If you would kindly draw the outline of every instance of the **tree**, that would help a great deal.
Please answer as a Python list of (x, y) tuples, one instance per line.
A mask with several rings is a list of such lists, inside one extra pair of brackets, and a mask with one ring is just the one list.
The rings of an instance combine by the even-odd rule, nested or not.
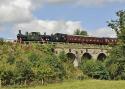
[(121, 44), (125, 44), (125, 11), (121, 10), (122, 11), (118, 11), (116, 14), (118, 18), (117, 20), (111, 20), (108, 25), (110, 27), (116, 32), (118, 39), (118, 40), (120, 43)]
[(81, 31), (80, 35), (82, 35), (87, 36), (87, 32), (85, 31)]
[(87, 36), (87, 32), (79, 29), (77, 29), (74, 31), (74, 35), (80, 35)]
[(111, 79), (125, 79), (125, 54), (124, 56), (125, 52), (125, 11), (121, 10), (122, 11), (118, 11), (116, 14), (118, 18), (117, 20), (111, 20), (108, 25), (110, 27), (115, 31), (117, 35), (118, 43), (115, 47), (113, 47), (110, 53), (109, 60), (107, 60), (106, 65), (108, 70), (110, 74)]
[(116, 14), (118, 18), (117, 20), (111, 20), (108, 25), (110, 27), (116, 32), (118, 40), (118, 43), (121, 48), (123, 51), (123, 56), (125, 53), (125, 11), (123, 10), (121, 10), (116, 13)]
[(0, 38), (0, 45), (3, 45), (4, 41), (4, 39), (2, 38)]
[(74, 31), (74, 35), (80, 35), (80, 31), (81, 30), (77, 29)]

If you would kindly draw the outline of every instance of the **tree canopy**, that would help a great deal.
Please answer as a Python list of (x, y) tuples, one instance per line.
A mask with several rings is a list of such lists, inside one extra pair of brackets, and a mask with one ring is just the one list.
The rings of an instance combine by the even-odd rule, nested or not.
[(81, 29), (77, 29), (74, 31), (74, 35), (80, 35), (87, 36), (88, 35), (87, 31), (79, 30)]
[(125, 11), (123, 10), (121, 10), (116, 13), (116, 14), (118, 18), (117, 20), (111, 20), (108, 25), (110, 27), (116, 32), (119, 42), (119, 43), (124, 44), (125, 44)]

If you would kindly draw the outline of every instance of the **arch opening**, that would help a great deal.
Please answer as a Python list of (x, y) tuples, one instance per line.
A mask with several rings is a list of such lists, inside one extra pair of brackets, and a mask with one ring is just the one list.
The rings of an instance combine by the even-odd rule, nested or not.
[(75, 54), (71, 53), (67, 53), (67, 56), (68, 60), (69, 60), (73, 63), (76, 57)]
[(82, 57), (82, 60), (88, 60), (92, 59), (92, 55), (91, 57), (90, 53), (84, 53)]
[(51, 50), (54, 54), (55, 51), (54, 47), (53, 49), (52, 47)]
[(98, 61), (104, 61), (106, 59), (106, 55), (104, 53), (100, 53), (97, 58)]

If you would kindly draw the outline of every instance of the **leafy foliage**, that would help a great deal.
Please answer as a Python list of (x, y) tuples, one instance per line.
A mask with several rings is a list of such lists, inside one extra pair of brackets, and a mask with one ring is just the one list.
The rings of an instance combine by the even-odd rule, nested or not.
[(106, 66), (110, 74), (111, 79), (125, 79), (124, 72), (125, 74), (125, 60), (124, 51), (122, 47), (124, 46), (118, 46), (113, 48), (107, 61), (106, 62)]
[(82, 32), (80, 29), (76, 29), (74, 32), (74, 35), (80, 35), (87, 36), (89, 34), (87, 32), (82, 30)]
[(112, 20), (111, 23), (110, 21), (108, 26), (112, 28), (116, 32), (118, 40), (118, 45), (117, 45), (114, 47), (113, 48), (110, 54), (108, 61), (106, 63), (107, 68), (110, 74), (111, 79), (125, 79), (125, 11), (123, 10), (119, 11), (115, 14), (119, 17), (118, 18), (117, 20)]
[(82, 66), (80, 66), (84, 74), (87, 74), (89, 77), (97, 79), (110, 79), (109, 74), (105, 66), (102, 62), (90, 60), (86, 60), (88, 61), (84, 61), (81, 65)]
[(17, 44), (12, 44), (6, 43), (3, 45), (1, 45), (0, 50), (0, 78), (2, 82), (2, 85), (6, 85), (15, 84), (25, 85), (29, 84), (34, 81), (35, 81), (39, 82), (43, 84), (49, 82), (59, 81), (63, 80), (64, 73), (64, 69), (63, 66), (59, 60), (51, 51), (52, 46), (48, 45), (33, 44), (29, 45)]
[(110, 27), (116, 32), (118, 39), (120, 43), (120, 44), (124, 45), (125, 43), (125, 11), (123, 10), (119, 11), (116, 13), (116, 14), (118, 18), (117, 20), (111, 20), (108, 25)]

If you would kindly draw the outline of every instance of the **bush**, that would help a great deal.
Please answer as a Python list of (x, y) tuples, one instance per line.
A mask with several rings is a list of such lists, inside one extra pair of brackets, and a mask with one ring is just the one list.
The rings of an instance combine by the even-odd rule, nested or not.
[(116, 46), (115, 48), (114, 46), (107, 61), (106, 62), (106, 66), (109, 72), (111, 79), (116, 80), (120, 79), (124, 80), (125, 78), (125, 55), (124, 57), (125, 49), (124, 51), (125, 47), (123, 46)]
[(84, 75), (82, 71), (78, 68), (75, 68), (72, 62), (70, 62), (72, 61), (68, 59), (66, 54), (63, 50), (61, 53), (60, 51), (59, 57), (58, 55), (59, 60), (63, 66), (64, 70), (63, 74), (64, 72), (64, 78), (67, 79), (75, 79), (79, 80), (86, 79), (89, 77), (85, 75)]
[(31, 83), (36, 81), (38, 84), (38, 82), (42, 83), (42, 84), (51, 82), (62, 81), (64, 77), (65, 73), (64, 68), (61, 62), (51, 51), (51, 45), (46, 46), (48, 45), (32, 44), (28, 45), (18, 44), (10, 44), (6, 43), (0, 47), (0, 78), (2, 81), (2, 85), (8, 85), (15, 84), (24, 85), (31, 84)]
[(109, 59), (106, 63), (106, 66), (109, 72), (111, 79), (116, 80), (120, 80), (118, 79), (122, 80), (120, 79), (125, 80), (125, 74), (124, 76), (125, 72), (125, 57), (121, 57), (123, 58), (113, 59), (114, 58)]
[(80, 67), (84, 74), (85, 74), (92, 78), (97, 79), (109, 79), (109, 74), (107, 70), (106, 69), (105, 65), (101, 62), (96, 61), (96, 62), (92, 60), (86, 60), (88, 61), (83, 61), (85, 62), (81, 63)]

